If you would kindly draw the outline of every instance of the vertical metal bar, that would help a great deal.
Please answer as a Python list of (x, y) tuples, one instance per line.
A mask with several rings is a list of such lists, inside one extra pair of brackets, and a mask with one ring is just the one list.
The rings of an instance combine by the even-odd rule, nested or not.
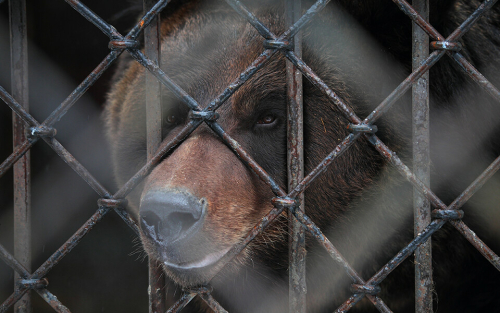
[[(14, 174), (14, 257), (29, 271), (31, 271), (31, 219), (30, 170), (30, 154), (29, 151), (15, 163), (13, 168)], [(28, 111), (28, 61), (27, 38), (26, 11), (26, 0), (9, 0), (9, 6), (11, 49), (11, 70), (12, 92), (13, 97)], [(13, 112), (13, 142), (14, 150), (26, 140), (25, 122)], [(28, 291), (15, 305), (14, 312), (19, 313), (27, 313), (32, 312), (30, 294)], [(16, 272), (15, 277), (15, 282), (21, 278)]]
[[(430, 186), (430, 167), (429, 144), (429, 72), (427, 72), (413, 84), (412, 91), (413, 139), (413, 169), (415, 176), (423, 182), (426, 186)], [(432, 290), (433, 286), (432, 273), (432, 264), (431, 237), (415, 251), (415, 305), (416, 312), (432, 312)], [(416, 236), (424, 230), (431, 222), (430, 201), (415, 188), (413, 192), (414, 218), (414, 232)], [(412, 66), (415, 71), (425, 60), (429, 55), (429, 37), (422, 29), (413, 23), (413, 50)], [(429, 18), (429, 0), (413, 0), (413, 7), (418, 11), (427, 22)]]
[[(157, 78), (148, 71), (146, 71), (146, 106), (147, 128), (147, 154), (148, 160), (154, 156), (160, 145), (162, 133), (161, 124), (162, 120), (161, 101), (161, 85)], [(149, 313), (163, 313), (166, 311), (165, 304), (165, 296), (164, 292), (165, 281), (160, 264), (154, 260), (149, 259)], [(160, 19), (158, 15), (145, 29), (144, 33), (145, 43), (145, 53), (148, 58), (158, 66), (160, 63)], [(144, 0), (144, 11), (146, 12), (154, 6), (156, 2), (155, 0)]]
[[(293, 190), (304, 177), (303, 129), (303, 110), (302, 87), (302, 73), (288, 60), (286, 61), (287, 85), (288, 109), (288, 190)], [(305, 230), (300, 223), (290, 211), (289, 213), (289, 312), (306, 312), (306, 295), (307, 291), (306, 282), (306, 263)], [(286, 1), (286, 18), (288, 27), (301, 17), (301, 0), (293, 0), (291, 1)], [(302, 54), (302, 46), (301, 37), (302, 32), (298, 32), (292, 40), (294, 53), (300, 58)], [(303, 193), (297, 197), (300, 205), (297, 209), (304, 213), (304, 197)]]

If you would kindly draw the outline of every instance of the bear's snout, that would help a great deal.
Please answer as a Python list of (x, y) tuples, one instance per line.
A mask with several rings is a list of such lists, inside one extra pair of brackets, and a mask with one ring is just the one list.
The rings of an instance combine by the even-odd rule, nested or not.
[(207, 203), (205, 199), (199, 199), (188, 193), (175, 191), (151, 191), (144, 195), (140, 205), (140, 217), (141, 229), (144, 235), (157, 244), (165, 246), (171, 246), (177, 243), (181, 246), (183, 240), (196, 235), (202, 227), (207, 208)]

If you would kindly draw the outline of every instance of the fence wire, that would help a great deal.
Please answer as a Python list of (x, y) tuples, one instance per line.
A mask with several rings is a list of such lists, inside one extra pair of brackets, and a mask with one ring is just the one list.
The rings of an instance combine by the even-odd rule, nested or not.
[[(30, 114), (27, 104), (27, 60), (26, 5), (24, 0), (11, 0), (11, 14), (13, 69), (13, 85), (11, 95), (0, 85), (0, 98), (14, 111), (15, 139), (14, 151), (0, 166), (0, 177), (14, 167), (16, 195), (16, 221), (15, 250), (13, 255), (0, 245), (0, 258), (17, 273), (15, 291), (0, 305), (0, 312), (5, 312), (15, 304), (17, 313), (30, 306), (29, 291), (34, 290), (57, 312), (71, 312), (48, 289), (46, 276), (108, 212), (115, 211), (137, 234), (139, 230), (134, 221), (124, 209), (126, 202), (125, 198), (162, 160), (164, 156), (180, 145), (199, 125), (206, 124), (259, 177), (266, 183), (275, 196), (271, 201), (274, 207), (248, 234), (244, 240), (231, 248), (221, 261), (226, 264), (242, 251), (255, 237), (261, 233), (286, 209), (290, 212), (290, 231), (292, 239), (290, 249), (290, 310), (294, 312), (306, 312), (305, 258), (304, 231), (309, 232), (343, 268), (352, 281), (351, 295), (336, 311), (345, 313), (365, 297), (381, 312), (392, 312), (379, 295), (379, 284), (403, 261), (415, 252), (423, 257), (416, 270), (416, 299), (418, 312), (432, 312), (432, 283), (419, 278), (431, 275), (430, 237), (446, 223), (450, 223), (471, 242), (491, 264), (500, 270), (500, 258), (460, 220), (464, 213), (459, 209), (500, 168), (500, 156), (449, 206), (438, 198), (429, 187), (429, 161), (426, 155), (422, 164), (415, 164), (414, 172), (374, 133), (375, 123), (406, 92), (414, 85), (414, 106), (416, 129), (422, 129), (429, 117), (421, 112), (428, 112), (428, 85), (422, 86), (421, 81), (428, 81), (428, 70), (445, 55), (459, 64), (462, 69), (489, 94), (500, 103), (500, 92), (466, 60), (460, 50), (459, 40), (496, 1), (486, 0), (446, 39), (428, 23), (427, 1), (417, 1), (413, 7), (403, 0), (393, 1), (413, 22), (418, 54), (422, 57), (414, 62), (412, 73), (363, 120), (302, 60), (300, 30), (320, 12), (330, 1), (319, 0), (302, 15), (300, 1), (287, 1), (288, 29), (280, 36), (274, 34), (238, 0), (227, 0), (228, 4), (254, 27), (264, 39), (263, 51), (246, 70), (204, 109), (160, 68), (159, 13), (169, 4), (168, 0), (144, 1), (145, 14), (130, 32), (123, 35), (78, 0), (65, 1), (108, 37), (110, 52), (75, 90), (41, 123)], [(412, 184), (416, 190), (417, 222), (414, 239), (369, 279), (363, 279), (308, 216), (303, 206), (305, 189), (341, 155), (363, 136), (368, 142)], [(125, 50), (150, 73), (146, 81), (152, 97), (147, 99), (148, 125), (148, 161), (130, 180), (114, 193), (109, 191), (55, 139), (57, 123)], [(216, 122), (216, 110), (261, 68), (266, 66), (268, 60), (279, 52), (288, 59), (287, 78), (289, 86), (289, 131), (293, 139), (290, 144), (288, 193)], [(29, 213), (30, 194), (29, 159), (30, 148), (41, 139), (52, 149), (99, 195), (98, 208), (94, 215), (37, 269), (33, 271), (29, 268), (30, 234)], [(304, 76), (333, 102), (350, 122), (351, 133), (304, 178), (303, 167), (301, 87)], [(210, 285), (187, 290), (172, 307), (166, 308), (158, 267), (151, 261), (150, 312), (179, 312), (193, 299), (198, 297), (216, 312), (226, 312), (212, 295)], [(191, 120), (171, 141), (161, 142), (160, 100), (160, 83), (165, 86), (192, 111)], [(428, 154), (428, 139), (424, 139), (416, 149), (417, 158)], [(146, 49), (142, 51), (137, 37), (145, 31)], [(429, 45), (427, 37), (434, 52), (425, 55)], [(420, 219), (421, 215), (430, 217), (431, 205), (433, 219)], [(428, 134), (417, 133), (418, 138), (428, 138)]]

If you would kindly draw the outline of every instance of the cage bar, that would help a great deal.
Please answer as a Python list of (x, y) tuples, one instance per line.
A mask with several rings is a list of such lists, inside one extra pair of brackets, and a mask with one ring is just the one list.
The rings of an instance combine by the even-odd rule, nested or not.
[[(146, 71), (146, 106), (147, 128), (147, 159), (149, 160), (153, 157), (160, 146), (162, 133), (161, 126), (162, 119), (161, 102), (161, 84), (154, 75)], [(148, 290), (149, 296), (149, 313), (161, 313), (165, 312), (165, 296), (164, 292), (165, 280), (161, 266), (156, 260), (149, 259), (149, 286)], [(161, 53), (160, 48), (160, 18), (158, 14), (144, 30), (144, 36), (145, 54), (155, 65), (159, 66)], [(147, 13), (156, 4), (155, 0), (143, 0), (144, 12)]]
[[(288, 191), (293, 190), (304, 177), (303, 125), (303, 103), (302, 74), (291, 62), (287, 60), (286, 71), (287, 80), (288, 124)], [(289, 245), (289, 312), (306, 313), (306, 295), (307, 291), (306, 280), (306, 260), (305, 231), (301, 224), (292, 214), (292, 210), (299, 210), (304, 213), (304, 193), (301, 193), (296, 199), (300, 206), (294, 208), (290, 208), (288, 213)], [(288, 28), (301, 17), (301, 0), (286, 1), (285, 12)], [(289, 40), (292, 45), (293, 50), (298, 57), (302, 57), (302, 33), (298, 32), (294, 37)]]
[[(425, 185), (430, 186), (430, 165), (429, 142), (429, 71), (427, 71), (412, 85), (412, 115), (413, 121), (412, 125), (413, 131), (412, 141), (413, 149), (413, 171), (416, 177), (422, 181)], [(415, 310), (419, 313), (429, 313), (433, 311), (432, 304), (432, 287), (433, 283), (432, 272), (432, 254), (431, 237), (415, 250)], [(416, 237), (421, 232), (431, 223), (430, 205), (430, 201), (414, 187), (413, 192), (414, 222), (414, 233)], [(429, 57), (429, 37), (419, 26), (413, 23), (412, 58), (412, 67), (415, 71)], [(413, 0), (413, 8), (427, 21), (429, 17), (429, 0)]]
[[(29, 272), (31, 269), (31, 203), (30, 152), (28, 151), (13, 165), (14, 177), (14, 256)], [(29, 93), (28, 82), (28, 59), (27, 36), (26, 0), (9, 0), (9, 6), (11, 49), (11, 73), (12, 95), (27, 112), (29, 107), (28, 98)], [(14, 151), (26, 141), (26, 129), (24, 121), (13, 112), (12, 114), (13, 124), (13, 141)], [(19, 313), (28, 313), (32, 311), (30, 292), (27, 292), (14, 306), (14, 312)], [(16, 271), (14, 281), (15, 289), (17, 286), (17, 281), (22, 278)]]

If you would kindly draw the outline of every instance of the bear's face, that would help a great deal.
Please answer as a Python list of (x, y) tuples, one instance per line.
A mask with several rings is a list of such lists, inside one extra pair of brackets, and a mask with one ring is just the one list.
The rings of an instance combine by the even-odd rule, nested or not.
[[(166, 273), (178, 283), (185, 286), (207, 283), (224, 265), (220, 260), (234, 245), (242, 241), (253, 227), (273, 208), (271, 200), (275, 195), (223, 142), (207, 125), (202, 124), (181, 144), (168, 155), (130, 196), (131, 207), (136, 211), (142, 233), (141, 238), (146, 252), (162, 264)], [(264, 50), (262, 37), (249, 24), (226, 12), (216, 12), (190, 18), (182, 27), (172, 30), (162, 43), (162, 68), (167, 75), (197, 101), (204, 108), (236, 79)], [(219, 125), (286, 191), (287, 145), (286, 59), (278, 52), (217, 111)], [(115, 169), (119, 183), (125, 183), (146, 161), (145, 70), (139, 64), (131, 63), (109, 96), (107, 112)], [(365, 142), (359, 141), (341, 157), (307, 190), (306, 203), (308, 213), (320, 227), (334, 226), (352, 201), (376, 176), (383, 163), (382, 158)], [(326, 35), (335, 31), (314, 24), (305, 30), (304, 59), (348, 105), (359, 108), (367, 103), (368, 91), (356, 97), (347, 83), (367, 74), (359, 71), (360, 64), (345, 64), (360, 56), (353, 56), (347, 34), (328, 41), (323, 40)], [(306, 80), (304, 85), (306, 173), (312, 169), (348, 135), (348, 121), (328, 98)], [(287, 228), (285, 215), (260, 235), (232, 263), (232, 270), (270, 258), (273, 262), (263, 262), (281, 272), (287, 267)], [(175, 138), (190, 120), (190, 112), (186, 105), (165, 88), (162, 92), (163, 140), (168, 142)], [(284, 31), (281, 11), (260, 13), (259, 17), (276, 35)], [(340, 24), (327, 26), (343, 27), (342, 23), (327, 16), (327, 20)], [(371, 82), (373, 88), (380, 92), (379, 82)], [(347, 42), (347, 46), (335, 44), (343, 40)]]

